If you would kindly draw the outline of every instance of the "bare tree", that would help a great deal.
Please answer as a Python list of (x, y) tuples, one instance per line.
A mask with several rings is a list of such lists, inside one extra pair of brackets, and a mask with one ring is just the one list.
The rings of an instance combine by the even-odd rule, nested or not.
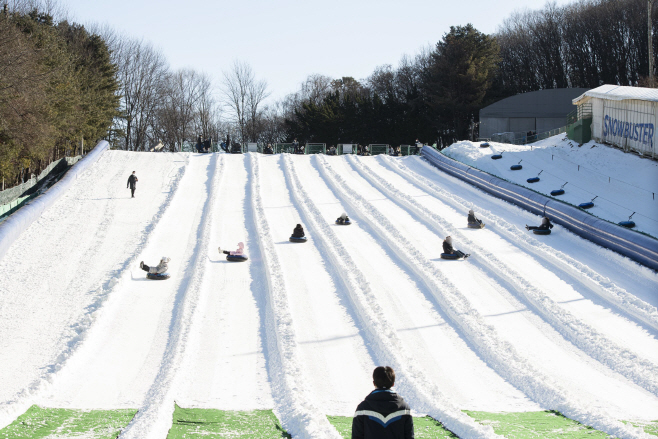
[(194, 130), (198, 127), (197, 119), (199, 111), (199, 105), (204, 94), (210, 87), (210, 81), (207, 76), (190, 69), (182, 69), (167, 76), (166, 85), (161, 97), (162, 105), (158, 113), (157, 127), (160, 137), (168, 148), (175, 150), (181, 147), (185, 141), (191, 140), (195, 134)]
[(168, 76), (169, 67), (163, 54), (155, 49), (150, 45), (138, 40), (131, 40), (118, 38), (114, 40), (113, 59), (118, 68), (118, 75), (121, 82), (122, 106), (123, 117), (114, 125), (123, 132), (123, 148), (129, 150), (146, 150), (155, 142), (159, 140), (153, 130), (162, 94), (166, 89), (165, 81)]
[(268, 98), (267, 83), (263, 80), (257, 81), (254, 73), (251, 67), (245, 62), (235, 61), (230, 71), (223, 73), (223, 87), (222, 91), (226, 105), (230, 108), (233, 116), (233, 120), (239, 128), (240, 136), (242, 142), (252, 140), (256, 141), (257, 135), (256, 128), (258, 124), (258, 108), (264, 99)]

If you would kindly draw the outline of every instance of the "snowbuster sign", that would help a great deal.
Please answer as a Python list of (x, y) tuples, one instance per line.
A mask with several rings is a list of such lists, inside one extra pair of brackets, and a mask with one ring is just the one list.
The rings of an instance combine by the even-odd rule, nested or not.
[(603, 130), (603, 139), (608, 142), (622, 146), (628, 146), (633, 147), (628, 142), (636, 142), (644, 146), (643, 150), (647, 147), (653, 149), (654, 123), (637, 123), (630, 121), (626, 121), (614, 118), (606, 114), (604, 117)]
[(587, 119), (591, 110), (591, 129), (592, 139), (598, 142), (605, 143), (619, 147), (628, 152), (635, 152), (641, 155), (658, 159), (655, 149), (654, 142), (655, 127), (658, 123), (658, 89), (612, 85), (608, 84), (587, 91), (571, 102), (578, 107), (578, 114), (583, 120)]

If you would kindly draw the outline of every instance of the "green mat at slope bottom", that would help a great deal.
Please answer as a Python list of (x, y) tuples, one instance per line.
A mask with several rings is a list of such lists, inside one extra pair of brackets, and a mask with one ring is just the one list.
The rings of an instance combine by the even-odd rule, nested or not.
[(136, 414), (138, 410), (130, 409), (108, 410), (85, 410), (44, 408), (34, 405), (12, 423), (6, 427), (0, 430), (0, 439), (78, 438), (82, 436), (86, 439), (116, 439), (120, 433), (121, 429), (125, 428)]
[[(428, 416), (426, 417), (413, 417), (415, 439), (441, 439), (456, 438), (458, 437), (448, 430), (439, 422)], [(352, 417), (336, 416), (327, 416), (331, 424), (336, 428), (343, 438), (347, 439), (351, 439), (352, 423)]]
[(211, 409), (182, 408), (176, 405), (173, 417), (172, 426), (166, 439), (181, 439), (226, 437), (243, 439), (270, 438), (291, 438), (282, 427), (272, 410), (234, 411), (227, 411)]
[(582, 438), (593, 439), (599, 438), (604, 439), (610, 437), (604, 433), (565, 417), (557, 411), (506, 413), (494, 413), (474, 411), (464, 411), (470, 416), (482, 424), (492, 426), (495, 432), (510, 439), (544, 438), (549, 439), (557, 438), (564, 439), (578, 439)]

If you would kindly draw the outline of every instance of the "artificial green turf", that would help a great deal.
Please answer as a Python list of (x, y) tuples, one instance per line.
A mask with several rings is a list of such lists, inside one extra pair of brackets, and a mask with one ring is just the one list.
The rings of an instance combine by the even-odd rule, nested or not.
[(287, 438), (291, 437), (281, 426), (277, 418), (271, 410), (233, 411), (227, 411), (212, 409), (187, 409), (176, 406), (173, 416), (172, 426), (166, 439), (182, 439), (201, 438), (205, 439), (219, 437), (242, 438), (246, 439), (251, 438)]
[[(428, 416), (426, 417), (413, 417), (415, 439), (439, 439), (456, 438), (458, 437), (445, 428), (441, 423)], [(337, 430), (343, 438), (351, 439), (352, 421), (353, 417), (333, 416), (328, 416), (329, 421)]]
[(138, 411), (131, 409), (109, 410), (83, 410), (44, 408), (34, 405), (11, 424), (0, 430), (0, 439), (10, 439), (73, 438), (82, 436), (86, 439), (115, 439), (120, 433), (121, 429), (126, 427)]
[(565, 417), (558, 412), (554, 411), (507, 413), (493, 413), (473, 411), (464, 411), (479, 423), (492, 426), (495, 432), (510, 439), (544, 438), (577, 439), (583, 438), (592, 439), (599, 438), (604, 439), (610, 437), (604, 433)]
[[(38, 439), (77, 438), (82, 436), (86, 439), (116, 439), (123, 428), (127, 426), (137, 411), (132, 409), (108, 410), (80, 410), (32, 407), (11, 424), (0, 430), (0, 439)], [(184, 409), (176, 406), (172, 426), (166, 439), (217, 438), (221, 437), (242, 438), (290, 438), (271, 410), (237, 411), (227, 411), (208, 409)], [(606, 434), (567, 418), (555, 411), (508, 413), (497, 413), (464, 411), (483, 425), (491, 425), (495, 432), (511, 439), (545, 438), (550, 439), (585, 439), (608, 438)], [(458, 437), (430, 417), (414, 417), (415, 437), (419, 439), (445, 439)], [(351, 438), (352, 417), (328, 416), (330, 422), (344, 438)], [(643, 428), (649, 434), (658, 436), (658, 421), (646, 422), (625, 422), (634, 426)]]

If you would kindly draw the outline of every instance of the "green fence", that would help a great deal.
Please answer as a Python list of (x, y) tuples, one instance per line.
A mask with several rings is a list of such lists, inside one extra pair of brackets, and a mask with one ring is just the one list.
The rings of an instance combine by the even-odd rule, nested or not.
[(275, 154), (284, 153), (294, 153), (293, 143), (276, 143), (274, 147), (274, 152)]
[(347, 154), (356, 154), (356, 144), (338, 144), (336, 148), (337, 149), (337, 153), (338, 155)]
[(326, 154), (326, 144), (324, 143), (307, 143), (305, 146), (305, 154), (316, 154), (320, 153), (322, 154)]
[(385, 144), (369, 144), (368, 147), (371, 155), (388, 154), (389, 152), (389, 146), (391, 145)]

